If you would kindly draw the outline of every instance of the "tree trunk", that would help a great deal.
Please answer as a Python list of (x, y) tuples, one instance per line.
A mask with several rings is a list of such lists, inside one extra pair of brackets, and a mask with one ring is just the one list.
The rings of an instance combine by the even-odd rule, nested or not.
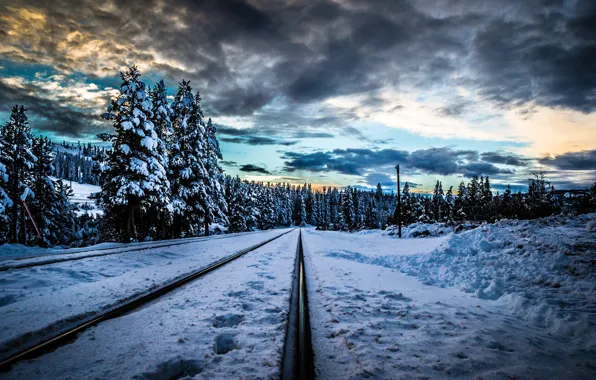
[(162, 240), (163, 240), (167, 239), (166, 222), (166, 212), (162, 210), (160, 214), (160, 236)]
[(209, 214), (208, 210), (206, 210), (205, 219), (205, 236), (209, 236), (209, 223), (210, 221)]
[[(12, 182), (11, 185), (12, 194), (10, 194), (10, 197), (13, 202), (12, 207), (12, 216), (10, 229), (10, 235), (11, 243), (18, 243), (18, 224), (19, 220), (18, 216), (18, 199), (17, 201), (18, 194), (18, 190), (19, 178), (17, 173), (14, 178), (10, 178)], [(13, 173), (16, 173), (16, 168), (13, 162)]]
[(20, 235), (20, 239), (21, 243), (26, 245), (27, 243), (27, 237), (26, 222), (26, 218), (25, 211), (22, 207), (21, 210), (21, 218)]
[(127, 239), (129, 243), (132, 239), (136, 241), (138, 240), (137, 231), (135, 221), (135, 215), (134, 217), (135, 210), (139, 208), (139, 200), (129, 201), (127, 208), (127, 223), (126, 225)]

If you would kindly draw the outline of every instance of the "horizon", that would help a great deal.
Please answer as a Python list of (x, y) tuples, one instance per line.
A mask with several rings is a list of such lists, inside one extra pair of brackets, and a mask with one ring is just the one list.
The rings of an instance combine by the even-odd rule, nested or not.
[(59, 141), (98, 143), (97, 134), (111, 131), (111, 124), (100, 118), (120, 85), (119, 70), (135, 62), (142, 72), (141, 80), (151, 86), (163, 78), (171, 97), (182, 79), (190, 80), (193, 89), (201, 93), (205, 117), (214, 119), (223, 155), (221, 164), (226, 173), (249, 180), (339, 187), (352, 186), (373, 188), (379, 182), (387, 192), (396, 189), (394, 164), (402, 165), (401, 183), (413, 184), (412, 192), (428, 193), (440, 180), (445, 190), (475, 175), (489, 176), (496, 191), (511, 183), (512, 188), (525, 188), (534, 171), (544, 170), (549, 181), (558, 189), (589, 188), (596, 179), (596, 73), (594, 66), (596, 5), (585, 1), (477, 2), (472, 10), (464, 1), (278, 1), (207, 1), (200, 5), (183, 1), (154, 1), (151, 5), (102, 3), (83, 0), (75, 5), (25, 1), (2, 6), (0, 28), (4, 42), (0, 52), (0, 120), (4, 125), (14, 104), (24, 104), (34, 133)]

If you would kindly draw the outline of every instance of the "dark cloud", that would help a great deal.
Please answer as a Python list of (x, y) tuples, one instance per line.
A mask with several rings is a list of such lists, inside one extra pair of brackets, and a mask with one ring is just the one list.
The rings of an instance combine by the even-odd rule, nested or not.
[(270, 172), (265, 169), (265, 168), (250, 164), (246, 164), (248, 165), (242, 165), (239, 170), (245, 172), (254, 172), (262, 174), (267, 174), (265, 175), (271, 174)]
[(287, 152), (281, 157), (287, 160), (285, 164), (288, 171), (304, 170), (314, 172), (322, 172), (333, 171), (344, 174), (353, 175), (362, 175), (366, 169), (404, 162), (409, 153), (402, 151), (387, 149), (374, 151), (369, 149), (337, 149), (329, 152), (300, 153), (292, 152)]
[(514, 171), (510, 169), (501, 169), (490, 163), (480, 162), (472, 162), (460, 166), (458, 171), (467, 177), (471, 177), (475, 175), (487, 175), (491, 176), (499, 174), (514, 174)]
[(505, 106), (520, 105), (531, 103), (552, 107), (566, 107), (589, 113), (596, 109), (596, 72), (594, 64), (596, 60), (596, 41), (593, 36), (596, 30), (596, 23), (589, 22), (595, 19), (596, 7), (594, 2), (577, 2), (575, 6), (564, 7), (560, 1), (544, 1), (528, 18), (494, 19), (476, 34), (471, 49), (473, 56), (472, 63), (481, 74), (478, 78), (478, 84), (482, 94), (487, 98)]
[(56, 101), (38, 96), (39, 95), (47, 95), (47, 92), (37, 87), (32, 86), (16, 87), (11, 87), (0, 81), (0, 111), (9, 112), (14, 105), (25, 105), (28, 112), (31, 128), (42, 133), (50, 132), (69, 137), (83, 137), (87, 135), (94, 135), (98, 133), (103, 132), (109, 127), (109, 123), (103, 121), (98, 114), (83, 112), (69, 107), (63, 106)]
[(363, 149), (337, 149), (332, 151), (308, 153), (285, 152), (281, 158), (286, 159), (285, 166), (289, 172), (300, 170), (315, 172), (325, 172), (332, 171), (349, 175), (364, 175), (368, 184), (372, 181), (377, 181), (385, 174), (371, 173), (366, 174), (367, 171), (380, 168), (388, 169), (396, 164), (402, 164), (402, 170), (442, 175), (461, 174), (465, 176), (482, 175), (513, 174), (512, 170), (499, 168), (490, 163), (474, 161), (478, 156), (478, 152), (467, 150), (456, 150), (449, 148), (428, 148), (414, 151), (410, 153), (405, 151), (388, 149), (379, 150)]
[(480, 155), (481, 160), (485, 162), (497, 164), (503, 164), (513, 166), (527, 166), (531, 160), (531, 159), (521, 157), (510, 153), (500, 152), (485, 152)]
[(545, 165), (551, 166), (561, 170), (596, 170), (596, 150), (584, 150), (586, 151), (575, 152), (571, 152), (555, 156), (556, 157), (546, 157), (539, 159), (539, 162)]
[[(292, 145), (292, 138), (327, 138), (338, 135), (361, 136), (361, 131), (348, 124), (360, 117), (357, 109), (341, 111), (316, 102), (340, 95), (364, 94), (362, 104), (381, 108), (385, 103), (376, 90), (387, 88), (410, 88), (415, 91), (464, 85), (476, 91), (480, 101), (488, 100), (504, 108), (533, 105), (569, 108), (585, 112), (596, 111), (596, 3), (592, 1), (534, 0), (478, 0), (471, 8), (469, 0), (419, 1), (396, 0), (352, 1), (311, 0), (275, 1), (218, 0), (158, 0), (118, 2), (112, 11), (101, 2), (86, 0), (62, 1), (22, 0), (0, 8), (3, 14), (17, 17), (21, 6), (43, 14), (46, 20), (32, 28), (12, 30), (11, 17), (0, 18), (5, 64), (47, 65), (64, 74), (82, 74), (89, 80), (104, 80), (106, 76), (114, 77), (122, 66), (135, 61), (146, 69), (145, 78), (165, 78), (170, 86), (185, 78), (203, 93), (206, 115), (250, 117), (257, 127), (249, 133), (238, 134), (228, 131), (229, 141), (254, 145), (273, 144)], [(2, 100), (4, 105), (22, 101), (31, 109), (32, 115), (44, 120), (43, 128), (71, 136), (78, 136), (101, 126), (91, 113), (67, 109), (66, 103), (18, 96), (16, 88), (9, 88)], [(451, 94), (445, 105), (435, 111), (456, 118), (468, 112), (472, 105)], [(434, 152), (426, 152), (421, 160), (432, 160)], [(311, 112), (313, 103), (322, 106), (319, 112)], [(448, 162), (440, 171), (453, 171)]]
[(238, 166), (238, 163), (234, 161), (228, 160), (220, 160), (219, 163), (223, 164), (223, 165), (231, 167), (235, 167)]
[(272, 138), (259, 136), (241, 136), (239, 137), (220, 137), (220, 140), (224, 142), (233, 143), (252, 145), (279, 145), (288, 146), (295, 145), (298, 141), (290, 141)]

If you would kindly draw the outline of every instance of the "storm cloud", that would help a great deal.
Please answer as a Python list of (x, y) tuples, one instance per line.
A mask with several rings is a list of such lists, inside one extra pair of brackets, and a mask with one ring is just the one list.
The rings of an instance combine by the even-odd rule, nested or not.
[(540, 159), (539, 162), (545, 165), (551, 166), (563, 170), (596, 170), (596, 150), (585, 150), (587, 151), (571, 152), (551, 157), (545, 157)]
[(308, 153), (285, 152), (282, 157), (286, 160), (285, 165), (287, 171), (335, 172), (348, 175), (365, 175), (367, 183), (382, 180), (386, 182), (388, 178), (380, 177), (378, 173), (366, 174), (369, 169), (382, 168), (387, 169), (397, 164), (404, 164), (403, 168), (411, 173), (416, 172), (441, 175), (461, 174), (465, 176), (481, 175), (514, 174), (513, 170), (500, 168), (490, 163), (474, 161), (478, 155), (476, 151), (462, 150), (456, 150), (446, 147), (444, 148), (433, 148), (417, 150), (410, 153), (406, 151), (389, 149), (380, 150), (362, 149), (337, 149), (332, 151)]
[[(268, 115), (287, 115), (303, 105), (337, 96), (366, 93), (373, 98), (375, 90), (399, 84), (424, 89), (440, 83), (452, 86), (466, 84), (476, 88), (482, 97), (506, 109), (516, 105), (535, 104), (590, 112), (596, 109), (596, 72), (592, 62), (596, 62), (596, 4), (589, 1), (536, 0), (525, 2), (510, 0), (504, 2), (480, 1), (471, 9), (464, 0), (411, 2), (404, 0), (348, 1), (339, 3), (330, 0), (277, 2), (159, 0), (139, 3), (122, 2), (111, 8), (90, 0), (50, 3), (38, 0), (30, 0), (21, 5), (29, 11), (19, 13), (17, 4), (3, 7), (0, 28), (4, 31), (5, 59), (18, 64), (32, 63), (49, 66), (62, 73), (82, 72), (92, 78), (117, 78), (117, 71), (125, 65), (135, 61), (150, 77), (163, 76), (173, 85), (183, 78), (188, 79), (204, 94), (205, 110), (212, 115), (260, 116), (262, 128), (273, 127), (276, 120), (266, 120)], [(75, 136), (87, 122), (69, 118), (57, 122), (65, 132)], [(459, 116), (469, 105), (456, 100), (438, 110), (445, 116)], [(314, 123), (320, 116), (311, 115), (295, 126)], [(267, 106), (280, 99), (287, 99), (274, 112)], [(457, 75), (464, 68), (467, 76)], [(31, 107), (36, 114), (42, 107)], [(335, 125), (348, 120), (335, 120)], [(247, 145), (256, 142), (247, 138)]]
[(266, 175), (270, 174), (270, 172), (264, 168), (256, 165), (250, 164), (246, 164), (248, 165), (242, 165), (239, 170), (245, 172), (254, 172), (262, 174), (266, 174)]

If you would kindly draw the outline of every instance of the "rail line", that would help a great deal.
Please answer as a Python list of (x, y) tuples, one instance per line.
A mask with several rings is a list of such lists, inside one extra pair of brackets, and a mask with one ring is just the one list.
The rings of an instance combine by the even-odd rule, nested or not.
[[(184, 239), (183, 241), (165, 241), (159, 244), (155, 244), (141, 247), (130, 247), (122, 249), (122, 247), (103, 248), (94, 250), (59, 254), (53, 254), (34, 256), (23, 258), (9, 259), (12, 260), (20, 260), (41, 258), (51, 256), (48, 259), (23, 263), (9, 264), (3, 265), (0, 261), (0, 272), (15, 269), (23, 269), (70, 261), (75, 261), (89, 258), (106, 256), (125, 253), (141, 251), (152, 249), (162, 248), (195, 243), (205, 241), (220, 240), (239, 236), (241, 234), (231, 234), (214, 237), (205, 237)], [(64, 257), (64, 255), (72, 255), (84, 252), (92, 252), (105, 251), (112, 250), (115, 252), (104, 252), (72, 257)], [(245, 233), (243, 235), (253, 234), (261, 231)]]
[(309, 380), (315, 378), (314, 367), (314, 357), (313, 352), (310, 326), (306, 280), (302, 239), (301, 230), (298, 239), (294, 274), (294, 278), (290, 300), (290, 308), (282, 361), (281, 380)]
[(0, 372), (7, 372), (11, 369), (13, 365), (20, 361), (37, 357), (53, 350), (60, 346), (69, 342), (76, 338), (77, 335), (85, 330), (102, 322), (119, 317), (175, 290), (213, 271), (238, 258), (267, 244), (289, 233), (294, 231), (294, 228), (273, 237), (215, 262), (199, 270), (193, 272), (177, 280), (167, 283), (156, 289), (135, 298), (123, 304), (92, 319), (83, 322), (68, 330), (25, 349), (11, 356), (0, 361)]

